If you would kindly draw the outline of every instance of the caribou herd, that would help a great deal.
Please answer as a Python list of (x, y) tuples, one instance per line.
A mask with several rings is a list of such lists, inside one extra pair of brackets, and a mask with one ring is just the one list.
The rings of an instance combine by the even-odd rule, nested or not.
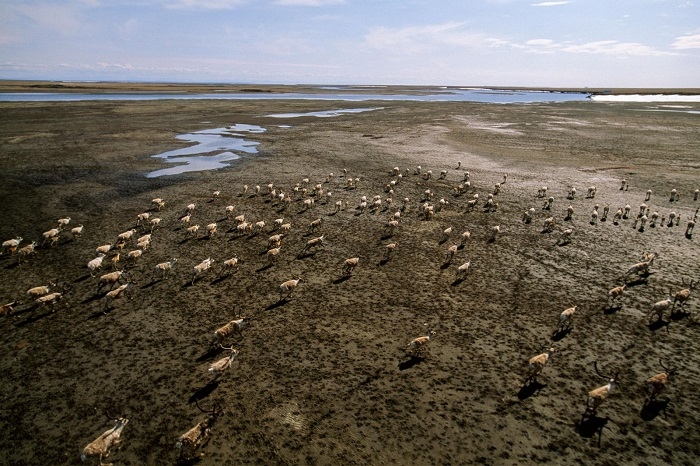
[[(401, 203), (394, 203), (394, 196), (411, 177), (411, 170), (391, 169), (391, 181), (385, 185), (385, 198), (361, 196), (355, 209), (348, 209), (348, 200), (331, 201), (332, 192), (323, 185), (335, 182), (344, 187), (337, 190), (351, 197), (363, 185), (358, 177), (328, 175), (322, 183), (313, 184), (306, 178), (288, 190), (268, 182), (266, 195), (258, 184), (250, 195), (246, 185), (239, 196), (246, 198), (265, 197), (279, 212), (288, 211), (282, 219), (250, 221), (234, 204), (226, 206), (217, 222), (204, 223), (208, 242), (226, 234), (225, 221), (236, 221), (230, 231), (234, 240), (244, 234), (252, 241), (262, 233), (273, 234), (264, 241), (265, 268), (280, 267), (280, 257), (292, 262), (323, 253), (326, 243), (343, 241), (323, 233), (305, 240), (295, 256), (289, 245), (294, 232), (289, 204), (298, 203), (301, 214), (316, 214), (325, 205), (328, 220), (320, 216), (301, 229), (305, 237), (324, 231), (326, 224), (344, 214), (351, 223), (356, 216), (388, 214), (387, 220), (381, 222), (380, 241), (399, 236), (407, 239), (406, 226), (411, 221), (427, 224), (435, 221), (445, 209), (455, 209), (468, 218), (477, 207), (479, 196), (474, 184), (477, 178), (466, 171), (459, 175), (459, 185), (449, 190), (456, 199), (449, 201), (443, 198), (433, 203), (435, 192), (447, 185), (452, 172), (443, 169), (437, 179), (418, 165), (412, 172), (422, 186), (428, 186), (412, 214), (408, 211), (412, 201), (406, 196)], [(150, 209), (135, 216), (137, 225), (111, 237), (113, 241), (88, 250), (98, 253), (81, 265), (91, 278), (96, 278), (96, 293), (102, 293), (105, 313), (118, 298), (129, 298), (133, 292), (134, 272), (151, 244), (158, 241), (158, 230), (168, 222), (151, 216), (157, 213), (167, 216), (166, 202), (160, 197), (150, 200)], [(476, 234), (469, 230), (464, 231), (457, 242), (442, 250), (442, 269), (454, 269), (455, 286), (472, 278), (472, 260), (461, 261), (459, 266), (452, 266), (453, 259), (469, 250), (471, 242), (480, 240), (494, 247), (514, 230), (514, 221), (508, 222), (506, 210), (495, 199), (503, 197), (516, 184), (517, 176), (504, 176), (487, 195), (482, 211), (496, 220)], [(242, 339), (251, 322), (250, 317), (239, 317), (214, 330), (209, 350), (213, 353), (228, 352), (226, 356), (210, 364), (207, 371), (216, 381), (228, 371), (241, 352), (232, 345), (224, 346), (226, 340)], [(571, 227), (559, 227), (573, 222), (575, 209), (570, 203), (561, 215), (555, 214), (557, 191), (543, 185), (531, 194), (534, 199), (543, 199), (544, 221), (540, 234), (545, 235), (560, 229), (559, 239), (552, 244), (558, 247), (574, 247), (576, 237)], [(610, 307), (619, 306), (625, 296), (635, 292), (632, 285), (662, 271), (656, 268), (657, 252), (644, 252), (635, 264), (619, 264), (620, 276), (609, 280), (618, 283), (609, 290), (606, 303)], [(208, 416), (174, 442), (181, 460), (189, 460), (197, 456), (211, 435), (214, 423), (224, 412), (221, 405), (205, 411), (195, 399), (197, 408)], [(24, 298), (33, 307), (52, 306), (70, 299), (71, 287), (66, 285), (59, 292), (56, 280), (47, 284), (32, 287), (0, 308), (0, 313), (13, 318), (17, 308), (25, 305)], [(663, 320), (668, 310), (672, 316), (688, 313), (691, 294), (698, 280), (680, 276), (684, 289), (670, 288), (667, 298), (651, 304), (646, 314), (649, 325)], [(601, 373), (596, 359), (593, 363), (595, 374), (604, 380), (606, 384), (587, 392), (583, 420), (594, 418), (602, 404), (616, 391), (622, 391), (620, 370)], [(80, 458), (97, 457), (100, 464), (121, 441), (122, 432), (130, 420), (118, 416), (115, 424), (84, 448)], [(681, 215), (674, 210), (665, 215), (657, 227), (658, 211), (650, 212), (652, 190), (648, 190), (632, 226), (644, 235), (645, 228), (674, 228), (680, 224)], [(528, 359), (524, 385), (533, 385), (551, 362), (568, 356), (550, 341), (542, 347), (545, 351)], [(437, 345), (435, 329), (429, 328), (425, 334), (410, 339), (399, 357), (408, 357), (415, 361), (429, 360), (429, 347)], [(31, 251), (21, 255), (25, 262), (38, 262), (41, 257), (29, 258), (36, 246), (39, 252), (59, 244), (62, 232), (67, 231), (72, 218), (64, 217), (42, 235), (40, 246), (30, 242)], [(189, 226), (191, 218), (200, 218), (202, 208), (191, 202), (180, 211), (173, 225), (182, 231), (181, 244), (185, 246), (197, 236), (199, 225)], [(370, 261), (361, 255), (338, 257), (340, 281), (353, 280), (354, 274), (371, 273)], [(652, 403), (667, 386), (676, 368), (660, 362), (664, 371), (643, 381), (649, 394), (646, 403)], [(177, 277), (178, 251), (174, 250), (162, 261), (149, 266), (151, 282)], [(305, 292), (305, 277), (295, 274), (278, 286), (278, 306)], [(551, 338), (561, 338), (571, 331), (581, 311), (572, 305), (560, 313)], [(217, 259), (208, 257), (190, 265), (186, 286), (197, 288)], [(222, 265), (217, 281), (234, 274), (247, 265), (235, 255), (228, 259), (218, 258)], [(2, 255), (19, 255), (24, 238), (19, 236), (2, 242)], [(398, 249), (398, 242), (393, 240), (382, 245), (380, 264), (386, 264)], [(598, 213), (599, 203), (593, 206), (589, 223), (594, 227), (607, 220), (610, 204), (606, 203), (601, 218)], [(514, 215), (515, 222), (529, 228), (538, 211), (531, 206), (521, 215)], [(127, 265), (119, 269), (120, 251), (145, 229), (146, 234), (137, 239), (135, 249), (126, 254)], [(626, 205), (617, 208), (611, 227), (629, 218), (631, 207)], [(585, 188), (586, 199), (605, 198), (605, 190), (590, 186)], [(686, 238), (692, 241), (692, 231), (699, 212), (696, 208), (694, 215), (687, 215)], [(438, 228), (440, 245), (448, 241), (456, 227)], [(83, 224), (71, 230), (72, 241), (83, 241)], [(671, 189), (669, 202), (677, 203), (688, 194)], [(576, 202), (576, 188), (570, 185), (564, 193), (571, 203)], [(218, 189), (211, 196), (211, 204), (227, 195)], [(629, 181), (622, 180), (620, 191), (629, 192)], [(99, 275), (106, 263), (113, 271)], [(459, 198), (468, 194), (469, 201), (459, 204)], [(405, 254), (412, 254), (411, 246), (405, 246)], [(456, 170), (464, 170), (460, 161)]]

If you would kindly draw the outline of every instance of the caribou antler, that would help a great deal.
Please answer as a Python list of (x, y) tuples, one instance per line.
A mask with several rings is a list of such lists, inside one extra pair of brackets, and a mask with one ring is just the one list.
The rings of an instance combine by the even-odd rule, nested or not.
[(127, 418), (127, 417), (126, 413), (123, 414), (119, 416), (115, 416), (112, 412), (106, 409), (105, 408), (104, 414), (111, 420), (116, 420), (123, 419)]
[(677, 368), (670, 365), (668, 367), (665, 365), (663, 363), (662, 359), (659, 359), (659, 362), (662, 368), (665, 370), (666, 374), (670, 375), (674, 373), (677, 369)]
[(222, 414), (223, 414), (223, 408), (222, 408), (220, 400), (215, 400), (213, 403), (213, 408), (210, 410), (206, 410), (201, 407), (198, 403), (199, 399), (195, 399), (195, 403), (198, 409), (202, 412), (210, 415), (215, 418)]
[(597, 367), (597, 361), (594, 361), (594, 368), (597, 374), (597, 375), (606, 380), (608, 380), (613, 377), (609, 376), (605, 376), (601, 374)]
[(201, 412), (210, 414), (215, 415), (216, 409), (208, 410), (203, 409), (198, 403), (198, 399), (195, 399), (195, 403), (197, 407)]

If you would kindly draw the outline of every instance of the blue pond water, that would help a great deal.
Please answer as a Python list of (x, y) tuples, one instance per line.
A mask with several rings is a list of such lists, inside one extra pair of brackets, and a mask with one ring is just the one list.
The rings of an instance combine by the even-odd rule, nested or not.
[(379, 107), (375, 108), (366, 108), (348, 109), (344, 109), (321, 111), (317, 111), (301, 113), (287, 113), (271, 114), (267, 115), (268, 117), (281, 118), (291, 118), (307, 116), (313, 116), (322, 118), (326, 118), (339, 116), (345, 114), (352, 114), (365, 112), (370, 111), (383, 109), (383, 107)]
[(252, 125), (238, 124), (233, 126), (222, 128), (209, 129), (187, 134), (175, 136), (178, 140), (195, 143), (190, 146), (158, 154), (152, 157), (161, 158), (166, 162), (175, 164), (174, 166), (150, 172), (145, 176), (152, 178), (167, 175), (173, 175), (193, 171), (211, 170), (229, 166), (229, 162), (241, 158), (235, 151), (252, 154), (257, 153), (257, 142), (244, 139), (244, 133), (260, 133), (266, 131), (263, 127)]
[[(152, 156), (176, 165), (147, 173), (148, 178), (179, 174), (187, 172), (217, 169), (229, 166), (229, 162), (240, 158), (239, 152), (251, 154), (257, 153), (258, 142), (247, 140), (242, 133), (261, 133), (267, 130), (257, 125), (238, 124), (229, 127), (209, 129), (176, 136), (180, 140), (193, 143), (193, 145)], [(325, 118), (376, 110), (381, 110), (381, 108), (363, 108), (361, 109), (343, 109), (315, 112), (299, 113), (271, 114), (267, 117), (288, 118), (307, 116), (325, 117)], [(291, 125), (280, 125), (279, 128), (291, 128)]]

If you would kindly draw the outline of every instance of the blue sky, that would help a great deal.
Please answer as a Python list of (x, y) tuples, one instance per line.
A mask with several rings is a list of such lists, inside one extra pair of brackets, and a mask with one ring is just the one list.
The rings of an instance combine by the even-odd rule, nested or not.
[(63, 0), (0, 0), (0, 79), (102, 80), (187, 82), (454, 85), (594, 87), (700, 87), (700, 11), (699, 0), (475, 0)]

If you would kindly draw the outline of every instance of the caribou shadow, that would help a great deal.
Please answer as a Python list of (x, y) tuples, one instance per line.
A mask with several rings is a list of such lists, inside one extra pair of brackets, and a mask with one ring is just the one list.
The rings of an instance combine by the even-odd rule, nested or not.
[(567, 328), (560, 329), (556, 329), (552, 334), (550, 338), (553, 342), (558, 342), (562, 340), (571, 333), (572, 329), (571, 327), (565, 327)]
[(655, 331), (660, 329), (666, 327), (667, 331), (670, 324), (671, 323), (662, 319), (660, 319), (648, 324), (649, 331)]
[(640, 416), (644, 421), (648, 422), (653, 420), (660, 415), (662, 412), (665, 419), (666, 415), (666, 410), (669, 404), (669, 400), (645, 400), (645, 403), (642, 408), (640, 412)]
[(188, 399), (188, 403), (193, 403), (206, 397), (212, 393), (219, 385), (221, 381), (213, 380), (208, 383), (204, 386), (200, 388)]
[(398, 366), (399, 370), (402, 371), (409, 369), (419, 364), (425, 360), (425, 358), (424, 357), (416, 356), (410, 356), (408, 360), (400, 362)]
[(10, 270), (15, 268), (19, 266), (21, 264), (17, 261), (16, 261), (8, 264), (5, 268), (6, 270)]
[(332, 281), (333, 284), (339, 284), (344, 282), (350, 279), (351, 275), (344, 275)]
[(89, 273), (73, 280), (73, 283), (77, 283), (82, 282), (91, 278), (91, 275)]
[[(30, 306), (24, 309), (14, 311), (11, 316), (13, 318), (16, 318), (24, 314), (26, 314), (34, 310), (37, 306), (36, 304), (32, 303)], [(9, 317), (11, 317), (10, 316), (6, 316)]]
[(276, 309), (276, 308), (284, 306), (288, 301), (287, 299), (284, 299), (280, 300), (267, 306), (266, 309), (268, 311)]
[(611, 419), (607, 417), (603, 418), (593, 415), (587, 416), (587, 413), (584, 413), (580, 421), (576, 425), (576, 429), (580, 436), (584, 438), (591, 438), (598, 433), (598, 447), (601, 447), (602, 435), (603, 430)]
[(546, 384), (540, 384), (537, 380), (534, 380), (527, 382), (522, 386), (517, 395), (518, 398), (521, 402), (532, 396), (547, 386)]
[(690, 313), (683, 311), (675, 311), (670, 315), (670, 319), (674, 321), (677, 321), (682, 320), (690, 316)]
[(146, 284), (141, 286), (140, 289), (147, 289), (152, 287), (164, 280), (165, 279), (153, 279), (148, 283)]
[(626, 282), (626, 287), (629, 289), (637, 286), (644, 285), (648, 284), (648, 278), (651, 274), (652, 273), (648, 273), (643, 275), (639, 278), (630, 282)]
[(115, 308), (111, 306), (106, 308), (102, 310), (95, 312), (87, 317), (86, 320), (94, 320), (105, 316), (112, 312)]
[(231, 274), (225, 274), (216, 278), (210, 282), (211, 285), (215, 285), (222, 282), (223, 281), (229, 277), (230, 277)]
[(316, 252), (307, 252), (305, 253), (300, 253), (296, 256), (298, 260), (302, 260), (306, 258), (315, 256), (316, 254)]
[(30, 317), (22, 321), (16, 323), (15, 326), (18, 327), (22, 327), (24, 326), (35, 322), (49, 316), (55, 312), (55, 311), (52, 310), (47, 312)]
[(199, 363), (212, 359), (222, 351), (221, 347), (217, 345), (218, 346), (213, 346), (204, 353), (203, 354), (196, 358), (195, 362)]
[(452, 287), (456, 287), (457, 286), (466, 280), (466, 277), (458, 277), (460, 278), (456, 278), (451, 284)]
[(87, 304), (102, 298), (105, 297), (108, 292), (109, 291), (106, 291), (102, 293), (98, 292), (94, 295), (82, 301), (81, 304)]

